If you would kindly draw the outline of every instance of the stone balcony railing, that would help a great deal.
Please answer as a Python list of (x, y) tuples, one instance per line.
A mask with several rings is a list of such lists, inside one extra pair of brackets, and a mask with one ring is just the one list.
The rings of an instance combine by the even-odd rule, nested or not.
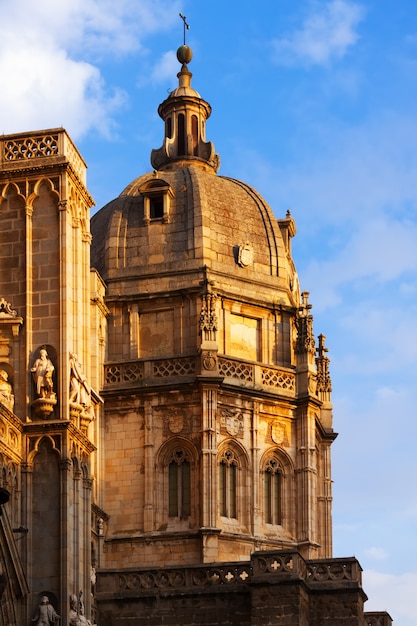
[(98, 572), (97, 591), (100, 595), (129, 592), (147, 592), (151, 590), (197, 588), (217, 586), (239, 586), (264, 579), (273, 578), (275, 583), (277, 578), (304, 580), (311, 588), (324, 583), (330, 587), (353, 582), (357, 586), (361, 586), (361, 567), (355, 558), (307, 561), (297, 552), (254, 552), (250, 562), (221, 563), (204, 566), (189, 566), (181, 567), (111, 571)]
[(34, 166), (36, 162), (38, 165), (47, 163), (47, 159), (57, 162), (69, 162), (81, 181), (86, 185), (86, 164), (71, 139), (63, 128), (45, 130), (21, 134), (3, 135), (0, 139), (0, 160), (1, 168), (5, 171), (16, 168), (17, 163), (20, 167), (29, 166)]
[[(191, 356), (175, 357), (163, 359), (142, 359), (118, 363), (105, 363), (104, 379), (106, 388), (125, 387), (131, 387), (137, 385), (153, 385), (160, 384), (161, 380), (176, 378), (195, 377), (201, 373), (200, 356)], [(247, 362), (237, 359), (219, 356), (217, 360), (218, 370), (218, 375), (224, 378), (227, 383), (238, 386), (267, 391), (273, 393), (295, 397), (296, 381), (294, 370), (279, 368), (273, 366)]]

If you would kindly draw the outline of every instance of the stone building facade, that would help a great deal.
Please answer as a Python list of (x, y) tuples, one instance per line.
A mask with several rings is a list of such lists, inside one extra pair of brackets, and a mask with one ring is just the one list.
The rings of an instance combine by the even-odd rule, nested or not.
[(61, 615), (61, 625), (96, 623), (101, 626), (199, 624), (356, 625), (390, 626), (388, 613), (364, 614), (360, 566), (354, 558), (332, 558), (331, 445), (336, 436), (332, 428), (331, 382), (324, 334), (315, 339), (308, 292), (301, 292), (291, 252), (296, 225), (290, 213), (277, 220), (265, 200), (248, 184), (218, 175), (219, 158), (205, 134), (211, 106), (191, 87), (190, 48), (180, 47), (178, 86), (157, 109), (164, 122), (164, 144), (150, 156), (153, 170), (137, 178), (115, 199), (89, 219), (93, 201), (86, 187), (86, 164), (65, 131), (58, 129), (0, 137), (0, 482), (8, 497), (0, 508), (0, 574), (6, 575), (0, 602), (0, 626), (29, 624), (48, 603)]

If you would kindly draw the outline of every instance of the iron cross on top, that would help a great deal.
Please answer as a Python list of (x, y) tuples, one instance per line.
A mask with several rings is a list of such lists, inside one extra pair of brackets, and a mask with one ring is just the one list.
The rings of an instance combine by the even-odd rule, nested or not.
[(186, 30), (189, 30), (190, 28), (190, 27), (186, 20), (186, 16), (185, 16), (181, 13), (179, 13), (180, 18), (183, 20), (184, 32), (184, 47), (186, 44)]

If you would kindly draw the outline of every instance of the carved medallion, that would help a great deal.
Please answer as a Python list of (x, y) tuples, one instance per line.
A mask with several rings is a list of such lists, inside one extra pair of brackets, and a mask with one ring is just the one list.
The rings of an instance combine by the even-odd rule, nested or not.
[(238, 248), (238, 264), (242, 267), (247, 267), (253, 263), (254, 255), (253, 247), (250, 242), (246, 242), (246, 243)]
[(243, 432), (243, 414), (237, 411), (233, 411), (226, 409), (221, 409), (221, 429), (226, 432), (233, 437), (242, 436)]
[(204, 369), (210, 371), (212, 371), (216, 369), (216, 365), (217, 363), (215, 355), (210, 351), (206, 352), (204, 352), (202, 356), (202, 364)]
[(271, 437), (273, 442), (279, 445), (288, 445), (288, 438), (287, 434), (286, 425), (279, 422), (275, 422), (271, 424)]
[(171, 414), (168, 418), (168, 427), (171, 433), (176, 434), (180, 433), (183, 430), (184, 426), (184, 418), (182, 414)]

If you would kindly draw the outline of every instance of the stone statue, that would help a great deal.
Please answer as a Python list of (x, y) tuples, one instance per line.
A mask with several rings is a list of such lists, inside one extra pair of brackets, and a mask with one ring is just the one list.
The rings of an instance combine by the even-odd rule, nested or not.
[(94, 409), (91, 398), (91, 389), (82, 370), (82, 367), (78, 360), (78, 356), (74, 353), (70, 353), (70, 379), (69, 402), (73, 404), (77, 404), (83, 407), (83, 415), (90, 421), (94, 419)]
[(0, 370), (0, 402), (4, 404), (9, 411), (13, 411), (14, 407), (14, 396), (12, 391), (12, 387), (8, 379), (8, 373), (4, 370)]
[(40, 350), (40, 355), (33, 364), (31, 370), (36, 386), (36, 393), (39, 398), (55, 398), (55, 395), (53, 391), (53, 380), (52, 378), (54, 370), (54, 366), (48, 357), (47, 351), (44, 348)]
[(86, 381), (86, 379), (82, 371), (82, 367), (78, 360), (77, 354), (74, 353), (70, 353), (70, 392), (69, 401), (76, 404), (87, 405), (91, 403), (91, 391)]
[(84, 606), (81, 598), (83, 593), (81, 591), (78, 598), (74, 593), (70, 595), (69, 625), (72, 626), (91, 626), (91, 622), (84, 616)]
[(32, 620), (37, 626), (52, 626), (57, 623), (60, 617), (56, 612), (53, 606), (49, 603), (49, 599), (47, 596), (43, 596), (40, 603), (35, 612), (35, 614)]

